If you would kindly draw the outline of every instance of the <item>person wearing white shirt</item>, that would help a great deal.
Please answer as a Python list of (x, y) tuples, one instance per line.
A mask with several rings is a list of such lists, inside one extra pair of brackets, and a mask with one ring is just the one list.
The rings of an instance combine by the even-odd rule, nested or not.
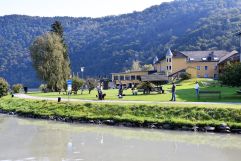
[(196, 96), (198, 96), (199, 92), (199, 86), (198, 82), (196, 82), (195, 87), (194, 87), (196, 92)]

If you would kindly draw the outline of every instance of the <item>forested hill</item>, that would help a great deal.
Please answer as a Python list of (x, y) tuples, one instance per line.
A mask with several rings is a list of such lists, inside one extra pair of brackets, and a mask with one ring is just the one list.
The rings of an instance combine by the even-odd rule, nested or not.
[(65, 30), (65, 38), (69, 47), (69, 51), (71, 59), (72, 69), (75, 72), (79, 71), (81, 66), (86, 66), (84, 75), (97, 76), (122, 71), (130, 67), (133, 59), (138, 59), (145, 63), (151, 63), (155, 55), (161, 56), (169, 48), (181, 50), (197, 50), (224, 49), (228, 50), (237, 49), (238, 45), (237, 38), (233, 34), (241, 29), (241, 0), (179, 0), (169, 3), (164, 3), (158, 6), (154, 6), (143, 11), (117, 16), (113, 16), (95, 19), (89, 18), (56, 17), (54, 18), (21, 16), (22, 15), (12, 15), (0, 17), (0, 76), (7, 78), (9, 82), (14, 83), (20, 82), (29, 86), (38, 84), (29, 56), (29, 46), (36, 37), (50, 30), (51, 24), (56, 20), (61, 22)]

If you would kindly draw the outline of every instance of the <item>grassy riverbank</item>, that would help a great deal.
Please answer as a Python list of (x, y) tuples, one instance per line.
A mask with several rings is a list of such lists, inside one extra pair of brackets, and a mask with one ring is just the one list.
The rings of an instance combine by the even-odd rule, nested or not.
[(163, 104), (157, 105), (139, 105), (128, 104), (124, 105), (110, 104), (84, 103), (64, 103), (66, 102), (59, 103), (48, 101), (27, 100), (15, 98), (5, 97), (0, 99), (0, 110), (3, 112), (13, 112), (19, 115), (24, 116), (36, 118), (56, 119), (61, 118), (67, 121), (104, 121), (111, 120), (113, 124), (122, 123), (133, 123), (139, 126), (147, 127), (150, 125), (154, 125), (157, 127), (167, 124), (170, 126), (180, 127), (185, 126), (191, 127), (195, 125), (203, 127), (206, 126), (218, 126), (222, 123), (227, 123), (229, 127), (234, 128), (241, 128), (241, 110), (240, 105), (184, 105), (186, 104), (178, 105), (167, 105)]

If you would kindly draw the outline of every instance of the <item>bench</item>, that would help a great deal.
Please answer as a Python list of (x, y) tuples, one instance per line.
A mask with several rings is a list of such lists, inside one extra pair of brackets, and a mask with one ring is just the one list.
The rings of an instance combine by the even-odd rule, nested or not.
[(144, 92), (144, 89), (138, 89), (138, 92)]
[(237, 94), (241, 94), (241, 90), (237, 90), (237, 92), (236, 90)]
[(209, 95), (218, 95), (219, 99), (221, 99), (221, 91), (199, 91), (198, 98), (199, 99), (200, 99), (200, 95), (206, 94)]

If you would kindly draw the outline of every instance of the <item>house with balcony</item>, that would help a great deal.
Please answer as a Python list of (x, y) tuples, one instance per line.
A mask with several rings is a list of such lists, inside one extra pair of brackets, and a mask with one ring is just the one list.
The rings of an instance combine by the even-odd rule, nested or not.
[(220, 71), (219, 66), (225, 62), (228, 58), (230, 59), (234, 59), (236, 62), (236, 57), (240, 56), (239, 55), (237, 51), (234, 51), (230, 52), (222, 50), (208, 51), (183, 51), (171, 50), (169, 49), (165, 55), (154, 64), (154, 67), (157, 72), (165, 73), (169, 78), (178, 77), (179, 74), (184, 72), (189, 74), (193, 78), (208, 78), (217, 79)]
[(154, 71), (130, 71), (119, 73), (112, 73), (112, 79), (114, 83), (118, 86), (120, 83), (126, 87), (130, 87), (134, 84), (137, 85), (143, 81), (147, 81), (151, 82), (155, 84), (162, 84), (164, 83), (180, 77), (181, 73), (186, 73), (190, 74), (191, 78), (208, 78), (217, 79), (219, 75), (222, 71), (224, 67), (228, 64), (240, 62), (240, 56), (238, 52), (234, 51), (230, 52), (222, 50), (206, 51), (181, 51), (173, 50), (169, 49), (165, 55), (160, 58), (156, 58), (153, 63), (154, 67)]

